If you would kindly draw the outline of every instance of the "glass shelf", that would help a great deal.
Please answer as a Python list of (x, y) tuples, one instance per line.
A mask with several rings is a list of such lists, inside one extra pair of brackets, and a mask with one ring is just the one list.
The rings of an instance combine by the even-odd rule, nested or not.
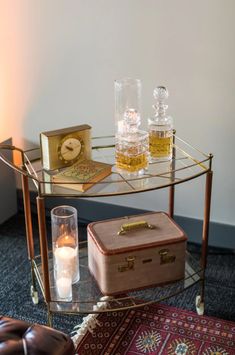
[[(172, 185), (178, 184), (192, 179), (206, 173), (210, 168), (211, 155), (205, 154), (181, 139), (175, 135), (174, 156), (173, 160), (167, 161), (162, 161), (150, 163), (148, 168), (143, 175), (137, 176), (116, 171), (115, 166), (115, 154), (114, 137), (105, 137), (93, 138), (92, 159), (97, 161), (112, 164), (112, 173), (107, 177), (94, 185), (85, 192), (80, 192), (69, 186), (69, 181), (62, 184), (67, 184), (68, 188), (63, 187), (58, 183), (52, 181), (53, 175), (58, 173), (58, 170), (52, 171), (46, 171), (42, 169), (41, 159), (35, 159), (36, 150), (29, 150), (24, 152), (26, 168), (36, 186), (40, 191), (42, 196), (82, 197), (89, 197), (108, 196), (128, 194), (158, 189)], [(78, 180), (77, 184), (81, 183)]]
[[(51, 297), (50, 308), (52, 312), (75, 313), (92, 313), (114, 311), (138, 307), (155, 302), (158, 302), (178, 294), (200, 281), (200, 274), (202, 270), (200, 266), (188, 252), (186, 253), (185, 274), (185, 278), (181, 280), (157, 287), (152, 287), (134, 291), (123, 294), (108, 297), (105, 301), (106, 305), (105, 310), (97, 310), (94, 308), (104, 295), (100, 291), (94, 279), (90, 273), (88, 267), (87, 245), (86, 242), (81, 242), (79, 246), (80, 274), (80, 279), (78, 283), (73, 286), (73, 297), (71, 302), (60, 301), (57, 295), (54, 277), (53, 268), (52, 253), (49, 254), (49, 272)], [(44, 293), (42, 278), (42, 270), (40, 261), (40, 257), (36, 257), (34, 263), (35, 273), (42, 292)]]

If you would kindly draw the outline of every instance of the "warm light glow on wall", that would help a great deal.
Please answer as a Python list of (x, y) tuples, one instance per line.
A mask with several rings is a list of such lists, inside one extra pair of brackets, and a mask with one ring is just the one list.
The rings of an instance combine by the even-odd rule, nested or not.
[(30, 102), (29, 98), (30, 88), (28, 74), (28, 68), (30, 41), (29, 20), (28, 5), (28, 1), (16, 0), (0, 0), (0, 12), (1, 16), (0, 27), (0, 142), (12, 136), (14, 145), (21, 146), (23, 135), (23, 125), (27, 110)]

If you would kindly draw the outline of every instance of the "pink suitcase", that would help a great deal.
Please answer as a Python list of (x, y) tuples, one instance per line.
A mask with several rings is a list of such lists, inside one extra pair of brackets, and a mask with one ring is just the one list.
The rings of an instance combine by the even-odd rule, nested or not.
[(151, 212), (145, 214), (96, 222), (92, 223), (88, 225), (88, 262), (89, 270), (96, 280), (102, 293), (106, 295), (110, 295), (154, 285), (166, 283), (184, 278), (185, 266), (185, 253), (187, 237), (182, 229), (164, 212)]

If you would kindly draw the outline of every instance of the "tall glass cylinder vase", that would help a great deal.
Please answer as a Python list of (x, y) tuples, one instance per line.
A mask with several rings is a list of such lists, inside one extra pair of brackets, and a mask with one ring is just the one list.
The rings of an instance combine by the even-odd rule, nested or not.
[(114, 82), (115, 90), (115, 111), (116, 131), (115, 158), (117, 171), (121, 173), (126, 173), (129, 175), (136, 175), (143, 174), (145, 170), (148, 166), (149, 146), (148, 132), (139, 129), (141, 122), (141, 81), (138, 79), (125, 78)]
[(78, 242), (77, 210), (73, 207), (64, 205), (56, 207), (51, 211), (51, 221), (52, 233), (53, 253), (54, 275), (58, 288), (58, 293), (65, 295), (70, 293), (69, 286), (65, 289), (67, 284), (68, 286), (70, 278), (70, 285), (75, 283), (80, 279), (79, 269)]
[(141, 102), (142, 88), (140, 79), (127, 78), (123, 78), (119, 80), (115, 80), (114, 84), (115, 106), (115, 117), (116, 133), (123, 133), (124, 130), (125, 120), (129, 114), (129, 111), (133, 112), (133, 111), (137, 113), (137, 117), (140, 118), (141, 106)]

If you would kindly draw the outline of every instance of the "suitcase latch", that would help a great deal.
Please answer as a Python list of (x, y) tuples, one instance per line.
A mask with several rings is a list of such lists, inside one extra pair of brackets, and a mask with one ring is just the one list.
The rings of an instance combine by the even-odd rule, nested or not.
[(130, 256), (126, 258), (126, 262), (128, 263), (121, 265), (118, 266), (118, 271), (120, 272), (124, 272), (129, 270), (133, 270), (134, 269), (135, 257)]
[(176, 256), (174, 255), (169, 255), (168, 252), (169, 254), (169, 249), (163, 249), (159, 251), (160, 259), (160, 264), (164, 264), (173, 263), (175, 262)]

